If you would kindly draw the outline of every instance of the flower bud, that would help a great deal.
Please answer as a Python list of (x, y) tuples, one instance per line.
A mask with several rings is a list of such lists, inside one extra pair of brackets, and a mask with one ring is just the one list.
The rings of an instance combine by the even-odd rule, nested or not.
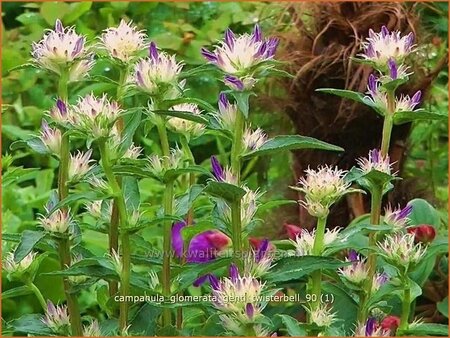
[(72, 222), (72, 220), (69, 214), (69, 211), (59, 209), (50, 213), (50, 209), (46, 207), (45, 209), (48, 216), (39, 216), (39, 225), (47, 231), (53, 233), (66, 233), (68, 230)]
[[(205, 128), (203, 124), (185, 119), (180, 118), (176, 117), (170, 117), (167, 122), (169, 128), (176, 132), (189, 135), (193, 137), (198, 137), (204, 132)], [(200, 116), (201, 112), (197, 105), (193, 104), (180, 104), (170, 108), (170, 110), (175, 111), (181, 111), (190, 113)]]
[(19, 262), (16, 262), (14, 258), (14, 252), (11, 252), (7, 253), (6, 258), (3, 263), (3, 268), (8, 274), (12, 274), (16, 273), (20, 274), (27, 270), (35, 260), (37, 253), (33, 252), (31, 252), (26, 256)]
[(129, 63), (138, 53), (146, 47), (145, 39), (147, 38), (146, 34), (142, 31), (138, 31), (136, 26), (133, 26), (131, 21), (128, 23), (121, 19), (119, 26), (107, 28), (100, 37), (101, 43), (101, 47), (107, 51), (111, 57), (125, 63)]
[(344, 260), (347, 262), (351, 262), (351, 265), (344, 266), (338, 270), (339, 274), (340, 274), (349, 281), (349, 282), (358, 286), (362, 285), (368, 277), (369, 272), (364, 259), (355, 252), (356, 251), (350, 250), (348, 257)]
[(383, 330), (390, 331), (391, 335), (395, 335), (395, 332), (400, 324), (400, 318), (397, 316), (390, 315), (392, 316), (388, 316), (383, 319), (380, 325)]
[(236, 185), (237, 183), (237, 179), (232, 173), (230, 168), (222, 168), (222, 167), (216, 156), (211, 156), (211, 163), (213, 174), (216, 180), (216, 181), (221, 182), (227, 182), (225, 183)]
[(93, 320), (89, 325), (84, 325), (83, 328), (83, 336), (88, 337), (99, 337), (103, 336), (101, 331), (100, 328), (99, 324), (97, 320)]
[(69, 162), (68, 179), (69, 181), (76, 182), (80, 180), (84, 176), (93, 168), (90, 164), (95, 160), (90, 159), (92, 152), (92, 148), (85, 153), (78, 151), (76, 155), (71, 154)]
[[(297, 236), (295, 240), (290, 240), (294, 246), (296, 250), (296, 255), (301, 256), (312, 255), (313, 248), (316, 234), (316, 229), (312, 230), (311, 232), (306, 229), (301, 229), (300, 233)], [(335, 228), (332, 230), (326, 229), (324, 236), (324, 249), (331, 246), (334, 242), (338, 240), (340, 228)]]
[(298, 226), (291, 224), (284, 224), (284, 226), (285, 228), (289, 239), (294, 240), (295, 240), (297, 236), (301, 233), (302, 228)]
[(219, 110), (218, 114), (214, 114), (217, 121), (218, 121), (222, 128), (230, 131), (234, 130), (235, 123), (237, 114), (237, 106), (234, 104), (230, 104), (225, 93), (221, 93), (219, 96), (218, 106)]
[(354, 336), (357, 337), (387, 337), (391, 336), (391, 333), (389, 329), (386, 329), (380, 326), (377, 321), (375, 317), (369, 317), (366, 322), (367, 323), (361, 323), (357, 325)]
[(432, 242), (436, 236), (436, 232), (435, 228), (431, 225), (425, 224), (420, 224), (422, 225), (407, 228), (407, 232), (414, 235), (415, 244), (416, 243), (422, 243), (427, 244)]
[(63, 305), (54, 305), (51, 301), (47, 301), (47, 309), (45, 313), (45, 317), (42, 320), (43, 323), (55, 333), (59, 333), (65, 331), (70, 325), (70, 320), (68, 312), (67, 306)]
[(390, 263), (397, 267), (401, 268), (408, 271), (410, 265), (415, 265), (420, 262), (427, 250), (420, 244), (415, 244), (415, 235), (408, 233), (403, 235), (397, 234), (387, 235), (382, 243), (377, 244), (380, 250), (380, 254)]
[(50, 152), (59, 155), (61, 146), (61, 131), (55, 128), (50, 128), (48, 124), (45, 120), (42, 120), (41, 130), (40, 134), (41, 134), (40, 138)]
[(400, 231), (405, 229), (409, 222), (409, 218), (408, 217), (411, 213), (413, 209), (413, 205), (406, 205), (403, 209), (399, 207), (393, 210), (390, 204), (389, 206), (385, 208), (384, 222), (389, 225), (393, 227), (394, 231)]
[(319, 327), (321, 328), (325, 328), (331, 326), (336, 320), (336, 313), (332, 313), (330, 306), (329, 308), (325, 302), (325, 304), (319, 303), (319, 305), (314, 309), (307, 309), (308, 312), (310, 317), (310, 321), (315, 324)]
[(389, 154), (383, 157), (379, 149), (374, 149), (370, 151), (369, 150), (369, 154), (367, 158), (358, 158), (357, 162), (359, 166), (359, 170), (364, 174), (367, 174), (374, 170), (390, 175), (395, 175), (395, 173), (392, 173), (392, 164), (390, 163), (390, 159)]
[(245, 150), (246, 151), (250, 151), (259, 149), (267, 140), (267, 135), (259, 128), (253, 131), (249, 128), (244, 131), (243, 138), (243, 143)]

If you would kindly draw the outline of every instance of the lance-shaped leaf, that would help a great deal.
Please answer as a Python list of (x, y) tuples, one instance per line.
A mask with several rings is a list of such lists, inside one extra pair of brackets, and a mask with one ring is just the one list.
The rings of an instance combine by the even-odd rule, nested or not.
[(21, 239), (14, 253), (14, 261), (19, 262), (25, 258), (33, 249), (40, 240), (45, 237), (45, 232), (39, 231), (25, 230), (22, 235)]
[(186, 111), (166, 110), (155, 110), (154, 113), (167, 116), (176, 117), (182, 119), (187, 120), (206, 125), (208, 124), (208, 119), (201, 115), (195, 114), (191, 112)]
[(316, 149), (332, 151), (344, 151), (344, 149), (338, 146), (330, 144), (326, 142), (318, 140), (314, 138), (304, 136), (296, 135), (281, 135), (273, 138), (264, 143), (260, 148), (252, 151), (244, 155), (243, 158), (245, 159), (256, 156), (269, 155), (282, 151), (287, 150), (312, 149)]
[(352, 100), (357, 102), (362, 103), (371, 107), (375, 107), (374, 103), (370, 100), (363, 94), (362, 93), (349, 90), (338, 89), (328, 88), (320, 88), (315, 90), (318, 92), (330, 94), (344, 98)]
[(185, 168), (170, 169), (165, 172), (163, 177), (163, 181), (165, 182), (169, 182), (174, 180), (181, 175), (192, 173), (196, 173), (209, 176), (210, 177), (212, 177), (211, 173), (206, 169), (200, 166), (196, 165), (192, 165)]
[(217, 110), (217, 109), (207, 102), (201, 99), (197, 98), (183, 97), (184, 98), (180, 98), (171, 100), (167, 100), (163, 102), (162, 102), (160, 106), (161, 110), (167, 110), (171, 107), (181, 104), (186, 103), (196, 104), (197, 105), (208, 112), (213, 112)]
[(39, 137), (33, 137), (26, 140), (20, 140), (13, 142), (10, 146), (11, 151), (15, 151), (15, 150), (28, 147), (29, 148), (35, 152), (39, 154), (49, 154), (50, 152), (47, 147), (42, 141)]
[(206, 187), (204, 191), (214, 197), (219, 197), (230, 203), (237, 201), (242, 198), (246, 194), (245, 190), (240, 187), (224, 182), (210, 181)]
[(285, 282), (300, 279), (314, 271), (321, 269), (322, 270), (335, 270), (341, 267), (351, 264), (351, 263), (341, 261), (330, 257), (308, 256), (295, 256), (283, 258), (275, 262), (275, 266), (271, 269), (271, 273), (266, 278), (267, 281), (271, 283)]
[(14, 329), (15, 333), (24, 333), (20, 336), (30, 335), (43, 336), (52, 336), (53, 334), (52, 330), (47, 326), (46, 326), (42, 320), (42, 315), (36, 314), (28, 314), (16, 319), (9, 323), (10, 327)]
[(403, 330), (398, 332), (398, 334), (418, 337), (423, 336), (448, 336), (449, 332), (449, 328), (448, 325), (433, 323), (422, 323), (412, 326), (407, 330)]
[(418, 120), (444, 120), (448, 119), (448, 115), (419, 109), (414, 111), (406, 111), (396, 112), (394, 115), (394, 124), (399, 125), (411, 122)]
[(125, 153), (127, 149), (131, 146), (133, 139), (133, 137), (137, 129), (141, 123), (142, 111), (143, 110), (139, 110), (130, 115), (130, 116), (126, 121), (125, 126), (122, 133), (122, 136), (119, 153), (121, 154)]

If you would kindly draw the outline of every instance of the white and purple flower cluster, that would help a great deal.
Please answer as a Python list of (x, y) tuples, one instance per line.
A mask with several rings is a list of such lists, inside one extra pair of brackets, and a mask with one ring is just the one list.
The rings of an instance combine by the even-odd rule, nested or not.
[(273, 37), (265, 39), (262, 35), (260, 27), (256, 23), (252, 34), (244, 34), (236, 36), (230, 29), (227, 29), (223, 40), (218, 44), (213, 52), (212, 52), (203, 47), (201, 52), (207, 61), (215, 65), (225, 73), (224, 80), (225, 84), (234, 90), (239, 91), (251, 89), (257, 80), (254, 77), (259, 68), (265, 61), (272, 60), (274, 56), (279, 43), (278, 39)]

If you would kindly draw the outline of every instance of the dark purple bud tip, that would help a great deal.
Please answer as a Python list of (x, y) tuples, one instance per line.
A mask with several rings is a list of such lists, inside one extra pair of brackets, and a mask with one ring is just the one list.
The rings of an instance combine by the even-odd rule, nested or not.
[(225, 93), (221, 92), (219, 95), (219, 109), (226, 109), (228, 107), (229, 103), (229, 102)]
[(413, 107), (413, 108), (420, 103), (420, 101), (422, 94), (420, 90), (416, 92), (411, 99), (411, 104)]
[(348, 254), (348, 257), (350, 261), (354, 262), (359, 260), (358, 257), (359, 259), (357, 252), (354, 250), (350, 250)]
[(57, 19), (55, 25), (55, 31), (58, 33), (64, 33), (64, 28), (62, 23), (60, 19)]
[(254, 42), (258, 42), (262, 40), (262, 35), (260, 27), (258, 24), (255, 24), (253, 32), (253, 34), (252, 38)]
[(373, 74), (370, 74), (368, 78), (368, 86), (369, 90), (371, 93), (375, 93), (377, 91), (377, 87), (376, 78)]
[(390, 34), (389, 31), (385, 25), (384, 25), (381, 27), (381, 31), (382, 37), (385, 37), (389, 35)]
[(229, 271), (230, 278), (233, 283), (237, 282), (237, 281), (239, 277), (239, 273), (238, 269), (236, 265), (232, 263), (230, 266)]
[(208, 279), (209, 281), (209, 275), (207, 274), (205, 275), (203, 275), (198, 278), (193, 282), (193, 286), (196, 287), (198, 287), (205, 283)]
[(235, 37), (234, 33), (228, 28), (225, 32), (224, 40), (225, 42), (231, 50), (234, 47)]
[(158, 59), (158, 51), (155, 43), (152, 41), (149, 46), (149, 55), (153, 61), (157, 61)]
[(399, 218), (403, 219), (408, 217), (411, 213), (413, 209), (413, 206), (408, 204), (404, 207), (404, 208), (400, 210), (399, 217)]
[(72, 57), (74, 57), (79, 54), (82, 50), (84, 46), (84, 41), (85, 43), (84, 37), (80, 37), (76, 42), (74, 48), (72, 52)]
[(396, 63), (394, 59), (390, 58), (387, 63), (390, 74), (391, 79), (396, 80), (398, 76), (398, 68)]
[(60, 99), (59, 99), (56, 101), (56, 105), (59, 111), (63, 116), (67, 114), (67, 107), (65, 103)]
[(369, 157), (370, 157), (372, 162), (375, 163), (379, 163), (381, 160), (380, 151), (378, 149), (374, 149), (369, 152)]
[(201, 53), (204, 58), (208, 61), (210, 62), (217, 63), (218, 59), (216, 55), (213, 53), (209, 51), (205, 48), (201, 48)]
[(211, 286), (214, 290), (219, 290), (220, 288), (220, 284), (218, 278), (214, 275), (212, 274), (210, 274), (208, 275)]
[(374, 332), (376, 328), (377, 322), (375, 318), (373, 317), (369, 317), (367, 320), (366, 325), (365, 336), (370, 337)]
[(254, 307), (251, 303), (247, 303), (246, 306), (245, 310), (247, 315), (249, 319), (253, 319), (254, 315)]
[(225, 84), (232, 88), (236, 90), (241, 91), (244, 89), (244, 84), (239, 78), (229, 75), (225, 75), (224, 80)]
[(215, 156), (211, 156), (211, 164), (213, 172), (214, 177), (219, 181), (223, 181), (224, 180), (224, 176), (223, 169), (218, 160)]
[(261, 243), (256, 253), (256, 258), (255, 256), (256, 262), (260, 262), (262, 258), (264, 258), (267, 252), (269, 245), (269, 241), (268, 239), (264, 239)]

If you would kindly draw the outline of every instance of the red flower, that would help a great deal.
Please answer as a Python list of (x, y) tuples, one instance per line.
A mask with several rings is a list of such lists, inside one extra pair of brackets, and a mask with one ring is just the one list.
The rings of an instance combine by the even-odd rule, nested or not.
[(400, 318), (397, 316), (390, 315), (392, 316), (388, 316), (383, 319), (380, 325), (381, 326), (383, 330), (390, 330), (390, 334), (393, 335), (400, 324)]
[(287, 234), (290, 239), (295, 240), (298, 234), (301, 232), (301, 228), (298, 226), (291, 224), (289, 224), (285, 223), (284, 226), (286, 229)]
[(422, 225), (411, 227), (407, 229), (408, 233), (414, 234), (416, 243), (420, 242), (423, 243), (429, 243), (433, 241), (436, 235), (436, 232), (433, 226), (431, 225), (426, 224), (422, 224)]

